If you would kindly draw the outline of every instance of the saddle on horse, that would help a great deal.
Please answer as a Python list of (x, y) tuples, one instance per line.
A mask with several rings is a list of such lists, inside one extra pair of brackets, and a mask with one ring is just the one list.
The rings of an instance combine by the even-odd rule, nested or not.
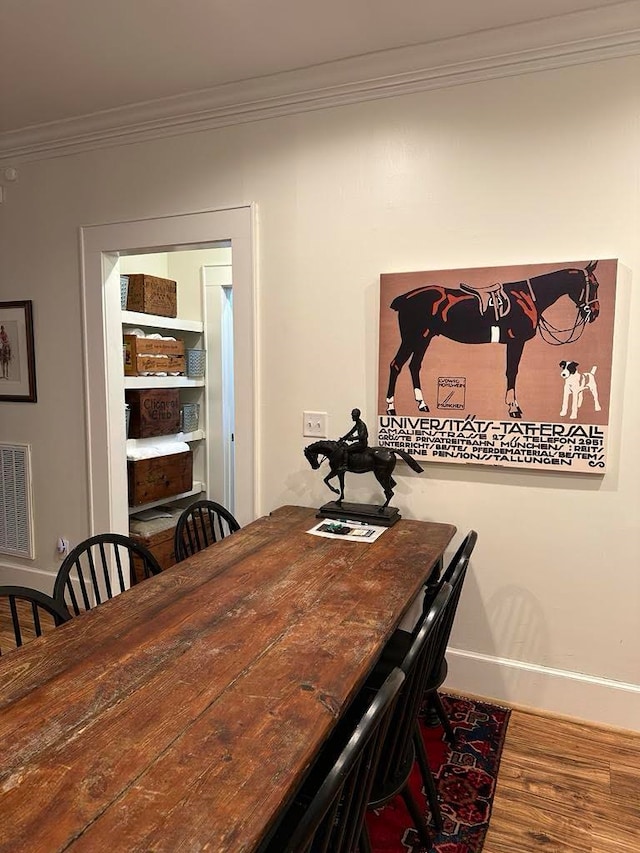
[(345, 465), (345, 470), (349, 467), (356, 470), (362, 469), (366, 469), (366, 467), (372, 463), (373, 455), (370, 447), (365, 450), (350, 450)]
[(393, 458), (393, 449), (382, 446), (369, 446), (364, 450), (356, 450), (349, 453), (347, 465), (347, 470), (355, 473), (359, 473), (374, 470), (377, 464), (384, 464), (389, 463)]
[(480, 312), (482, 316), (487, 312), (489, 308), (493, 308), (496, 322), (507, 315), (510, 309), (510, 301), (501, 282), (497, 282), (492, 284), (475, 286), (460, 282), (459, 286), (461, 290), (474, 296), (478, 299)]
[(370, 454), (371, 448), (360, 449), (354, 446), (352, 447), (341, 441), (338, 448), (339, 454), (335, 459), (335, 467), (342, 472), (346, 472), (350, 469), (355, 470), (366, 470), (367, 464), (371, 461)]

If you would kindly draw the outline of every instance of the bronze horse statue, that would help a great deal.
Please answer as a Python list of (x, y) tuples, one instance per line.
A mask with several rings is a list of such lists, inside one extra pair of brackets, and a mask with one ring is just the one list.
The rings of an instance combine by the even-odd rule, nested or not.
[[(389, 306), (398, 313), (401, 343), (391, 363), (386, 401), (388, 415), (396, 415), (394, 395), (398, 376), (408, 359), (418, 411), (428, 412), (429, 408), (422, 395), (420, 373), (425, 354), (432, 340), (439, 335), (458, 342), (467, 344), (500, 343), (506, 345), (506, 373), (507, 387), (505, 400), (510, 418), (522, 418), (522, 412), (516, 398), (516, 379), (525, 343), (534, 337), (539, 328), (544, 340), (545, 332), (554, 344), (572, 343), (579, 338), (586, 324), (594, 322), (599, 315), (598, 282), (594, 271), (598, 261), (592, 261), (584, 268), (564, 268), (521, 281), (476, 288), (462, 284), (459, 289), (427, 285), (397, 296)], [(576, 305), (576, 317), (572, 329), (556, 330), (543, 316), (545, 311), (563, 296), (567, 296)], [(568, 333), (568, 337), (562, 341), (556, 335)]]
[[(377, 446), (379, 447), (368, 447), (366, 451), (349, 453), (347, 471), (357, 473), (373, 472), (384, 491), (386, 501), (379, 509), (380, 513), (387, 507), (394, 493), (395, 481), (392, 476), (397, 455), (407, 463), (411, 469), (418, 473), (424, 470), (409, 454), (402, 450)], [(319, 469), (323, 456), (329, 460), (330, 472), (323, 480), (330, 490), (340, 496), (336, 502), (339, 506), (344, 499), (344, 485), (345, 471), (342, 466), (344, 442), (324, 439), (312, 443), (304, 448), (304, 455), (314, 470)], [(340, 488), (335, 488), (329, 481), (338, 476)]]

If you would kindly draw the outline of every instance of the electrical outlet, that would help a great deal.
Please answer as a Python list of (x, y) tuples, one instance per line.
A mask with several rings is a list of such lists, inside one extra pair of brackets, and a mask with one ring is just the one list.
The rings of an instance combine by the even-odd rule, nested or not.
[(328, 437), (327, 428), (327, 413), (321, 412), (303, 412), (303, 436), (308, 437), (324, 438)]

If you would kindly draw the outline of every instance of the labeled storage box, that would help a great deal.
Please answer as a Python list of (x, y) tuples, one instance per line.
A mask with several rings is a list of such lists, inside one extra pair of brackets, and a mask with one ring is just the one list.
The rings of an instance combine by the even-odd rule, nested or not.
[(176, 281), (145, 274), (128, 274), (127, 310), (175, 318), (177, 314), (177, 285)]
[(165, 373), (170, 374), (185, 374), (185, 352), (184, 341), (141, 337), (134, 335), (124, 334), (123, 342), (124, 375), (131, 376)]
[(199, 427), (199, 421), (200, 405), (197, 403), (187, 403), (182, 406), (180, 414), (180, 428), (183, 433), (195, 432)]
[[(148, 521), (139, 521), (134, 518), (130, 519), (130, 536), (133, 540), (147, 548), (154, 556), (163, 570), (168, 568), (176, 563), (174, 547), (174, 539), (175, 527), (181, 512), (181, 508), (163, 507), (171, 515), (168, 517), (155, 519)], [(141, 561), (134, 556), (133, 561), (133, 571), (137, 581), (143, 580), (144, 576)]]
[(125, 400), (129, 407), (129, 418), (128, 437), (135, 438), (144, 438), (178, 433), (180, 429), (180, 402), (178, 389), (137, 389), (125, 391)]
[(193, 486), (193, 457), (192, 450), (161, 456), (127, 461), (129, 506), (139, 506), (168, 498), (190, 491)]

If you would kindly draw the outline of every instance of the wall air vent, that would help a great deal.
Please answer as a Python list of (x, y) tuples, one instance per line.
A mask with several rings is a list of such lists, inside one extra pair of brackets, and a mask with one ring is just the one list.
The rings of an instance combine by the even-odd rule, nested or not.
[(0, 444), (0, 553), (34, 559), (33, 539), (30, 450), (29, 445)]

